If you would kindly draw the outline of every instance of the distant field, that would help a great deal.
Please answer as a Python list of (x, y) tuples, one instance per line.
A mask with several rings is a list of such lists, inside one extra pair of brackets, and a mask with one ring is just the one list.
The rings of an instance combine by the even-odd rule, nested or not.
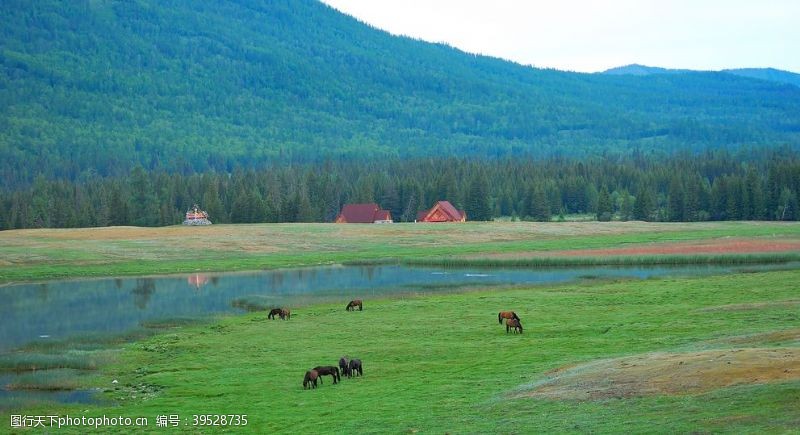
[(68, 229), (17, 230), (0, 232), (0, 282), (64, 277), (99, 276), (184, 272), (200, 270), (217, 271), (289, 267), (355, 261), (441, 259), (515, 259), (535, 257), (595, 257), (657, 255), (710, 255), (800, 253), (800, 224), (767, 222), (659, 223), (631, 222), (573, 222), (551, 223), (507, 222), (476, 223), (462, 224), (403, 224), (381, 225), (285, 224), (217, 225), (206, 227), (177, 226), (156, 228), (123, 227)]
[[(247, 414), (247, 428), (227, 428), (234, 433), (463, 433), (550, 433), (554, 432), (639, 433), (791, 433), (800, 425), (800, 305), (797, 286), (800, 270), (707, 277), (612, 282), (598, 281), (535, 288), (482, 290), (460, 294), (365, 301), (364, 312), (345, 312), (343, 303), (296, 308), (290, 321), (267, 321), (265, 312), (223, 318), (211, 324), (178, 326), (156, 336), (126, 345), (115, 363), (101, 367), (93, 382), (105, 390), (113, 405), (59, 405), (57, 414), (144, 416), (151, 418), (151, 431), (156, 415), (174, 414), (190, 422), (195, 414)], [(334, 364), (343, 355), (363, 359), (364, 376), (333, 385), (329, 376), (317, 390), (303, 391), (301, 384), (305, 370), (318, 365)], [(522, 335), (508, 334), (497, 321), (497, 311), (511, 309), (518, 313), (525, 328)], [(31, 406), (25, 410), (28, 415), (52, 414), (52, 408)], [(181, 422), (183, 431), (194, 432), (199, 428)]]

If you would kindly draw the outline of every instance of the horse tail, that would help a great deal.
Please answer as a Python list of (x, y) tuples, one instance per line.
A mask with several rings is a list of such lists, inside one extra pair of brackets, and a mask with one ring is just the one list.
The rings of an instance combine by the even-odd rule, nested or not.
[(502, 324), (502, 313), (498, 313), (498, 320), (499, 324)]

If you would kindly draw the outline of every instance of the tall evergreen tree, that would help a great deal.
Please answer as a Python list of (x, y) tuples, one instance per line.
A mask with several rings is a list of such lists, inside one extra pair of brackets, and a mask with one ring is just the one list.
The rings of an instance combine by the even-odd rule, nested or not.
[(469, 220), (478, 221), (488, 221), (492, 219), (492, 210), (489, 195), (488, 181), (485, 174), (481, 173), (473, 178), (470, 186), (466, 212)]
[(647, 187), (643, 187), (640, 191), (634, 202), (633, 215), (636, 220), (652, 221), (654, 216), (655, 208), (655, 198), (653, 192)]
[(611, 197), (608, 190), (606, 186), (603, 186), (600, 190), (598, 194), (597, 204), (596, 211), (596, 219), (599, 221), (611, 221), (613, 214), (613, 207)]
[(531, 217), (536, 220), (542, 222), (546, 222), (551, 220), (551, 212), (549, 203), (544, 190), (541, 185), (537, 185), (531, 189), (531, 207), (530, 209)]

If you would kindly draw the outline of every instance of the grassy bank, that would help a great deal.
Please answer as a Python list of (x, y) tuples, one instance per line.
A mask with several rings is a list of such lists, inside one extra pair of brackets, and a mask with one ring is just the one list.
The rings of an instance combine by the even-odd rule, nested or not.
[[(300, 224), (215, 225), (208, 227), (182, 227), (144, 228), (126, 227), (50, 230), (20, 230), (0, 232), (0, 282), (80, 277), (161, 274), (201, 271), (228, 271), (305, 266), (334, 263), (395, 260), (404, 261), (463, 261), (479, 259), (504, 260), (515, 257), (553, 257), (547, 260), (529, 259), (525, 261), (568, 265), (577, 260), (557, 257), (559, 253), (571, 250), (587, 250), (614, 247), (643, 247), (734, 240), (754, 240), (764, 243), (800, 243), (800, 224), (772, 222), (655, 223), (633, 222), (573, 222), (555, 223), (501, 222), (473, 223), (450, 225), (422, 224), (368, 225)], [(690, 261), (707, 262), (724, 254), (700, 255)], [(596, 262), (612, 256), (590, 253)], [(730, 254), (763, 254), (745, 251)]]
[[(799, 270), (713, 277), (589, 283), (399, 299), (367, 300), (363, 312), (345, 313), (343, 303), (295, 309), (291, 321), (266, 321), (264, 312), (225, 318), (212, 325), (182, 326), (128, 346), (116, 363), (101, 369), (101, 385), (120, 406), (62, 406), (58, 414), (149, 416), (153, 426), (156, 415), (175, 414), (190, 421), (194, 414), (248, 414), (247, 428), (231, 428), (231, 432), (310, 432), (314, 433), (429, 432), (529, 433), (534, 432), (791, 432), (800, 421), (800, 375), (799, 362), (786, 358), (800, 347)], [(655, 395), (645, 386), (586, 400), (536, 396), (536, 387), (570, 368), (618, 357), (636, 357), (635, 365), (646, 366), (651, 355), (688, 355), (705, 362), (702, 352), (736, 352), (741, 349), (759, 349), (777, 354), (766, 363), (784, 364), (788, 378), (771, 381), (767, 376), (757, 376), (704, 391), (689, 390)], [(317, 390), (303, 391), (301, 384), (304, 371), (314, 366), (334, 363), (342, 354), (363, 359), (364, 377), (332, 385), (329, 377)], [(496, 319), (500, 309), (514, 309), (523, 319), (524, 335), (507, 335)], [(715, 356), (706, 363), (722, 377), (730, 365)], [(670, 385), (690, 375), (676, 371)], [(195, 432), (190, 423), (181, 429)], [(55, 412), (50, 408), (28, 412)]]
[[(451, 258), (433, 258), (411, 259), (402, 260), (403, 264), (414, 266), (465, 267), (484, 267), (488, 268), (497, 267), (507, 268), (512, 267), (527, 268), (550, 267), (597, 266), (612, 266), (707, 265), (779, 264), (800, 261), (800, 253), (781, 253), (775, 254), (688, 255), (659, 255), (633, 256), (579, 257), (544, 257), (493, 259)], [(349, 264), (359, 264), (357, 261)]]

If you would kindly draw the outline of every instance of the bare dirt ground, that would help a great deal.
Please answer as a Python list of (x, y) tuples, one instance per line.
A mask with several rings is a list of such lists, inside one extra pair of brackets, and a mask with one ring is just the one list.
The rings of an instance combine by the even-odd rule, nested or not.
[(532, 397), (559, 400), (597, 400), (658, 395), (697, 394), (712, 390), (736, 385), (769, 383), (800, 379), (800, 347), (778, 348), (748, 348), (677, 353), (651, 353), (589, 363), (584, 365), (565, 367), (549, 373), (550, 377), (526, 392), (515, 394), (515, 397)]

